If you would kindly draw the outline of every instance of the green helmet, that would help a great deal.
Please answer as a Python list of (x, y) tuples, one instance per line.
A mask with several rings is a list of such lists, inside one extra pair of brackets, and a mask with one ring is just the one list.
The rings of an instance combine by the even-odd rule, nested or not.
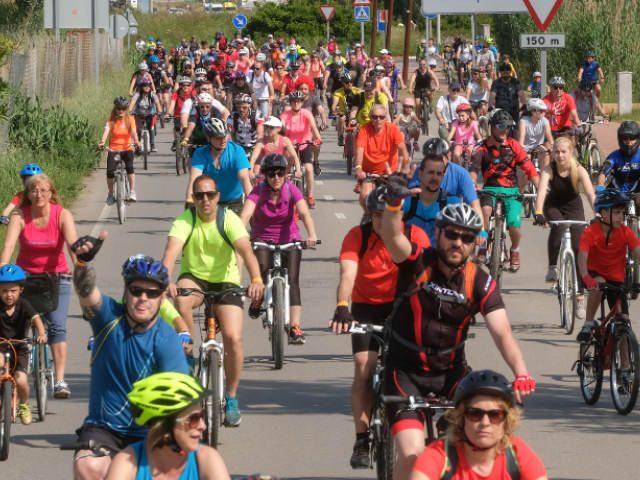
[(148, 421), (158, 417), (166, 417), (179, 412), (199, 402), (204, 398), (213, 394), (211, 390), (206, 390), (192, 377), (178, 372), (168, 372), (153, 375), (134, 383), (132, 391), (127, 395), (131, 405), (131, 411), (138, 425), (146, 425)]

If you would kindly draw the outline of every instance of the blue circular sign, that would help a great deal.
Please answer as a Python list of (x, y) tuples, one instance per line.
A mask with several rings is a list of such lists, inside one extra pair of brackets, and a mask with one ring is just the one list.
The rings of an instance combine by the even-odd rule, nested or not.
[(234, 15), (232, 22), (234, 27), (239, 28), (243, 28), (247, 25), (247, 20), (246, 16), (242, 15), (236, 15), (235, 17)]

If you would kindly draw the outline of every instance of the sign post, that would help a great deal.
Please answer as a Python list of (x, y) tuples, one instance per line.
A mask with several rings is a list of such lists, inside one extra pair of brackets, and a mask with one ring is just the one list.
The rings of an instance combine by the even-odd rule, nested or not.
[(413, 6), (414, 2), (409, 0), (409, 7), (405, 30), (405, 43), (403, 55), (403, 67), (402, 76), (404, 83), (409, 84), (409, 77), (408, 73), (409, 69), (409, 51), (411, 47), (410, 43), (410, 39), (412, 18)]
[(242, 34), (242, 29), (246, 26), (247, 22), (247, 18), (243, 15), (235, 15), (233, 18), (232, 23), (234, 27), (240, 30), (240, 34)]
[(520, 49), (540, 49), (541, 51), (540, 59), (541, 85), (546, 87), (547, 83), (547, 49), (552, 48), (565, 48), (565, 34), (561, 33), (540, 33), (526, 34), (524, 33), (520, 35)]
[[(364, 22), (370, 21), (370, 10), (371, 0), (353, 0), (352, 5), (353, 3), (354, 9), (355, 21), (360, 22), (361, 28), (361, 44), (364, 50)], [(366, 13), (366, 19), (362, 16)], [(366, 10), (359, 10), (364, 9)]]
[[(130, 37), (133, 33), (133, 35), (137, 34), (137, 28), (139, 25), (132, 12), (129, 8), (125, 12), (125, 17), (129, 23), (130, 28), (127, 35), (128, 39), (128, 50), (130, 50)], [(133, 7), (133, 2), (132, 5)]]
[(96, 87), (99, 87), (100, 69), (100, 48), (99, 25), (99, 21), (98, 0), (93, 0), (93, 15), (94, 37), (94, 53), (95, 61), (94, 59), (95, 69), (94, 74)]
[(319, 7), (322, 14), (326, 21), (327, 25), (327, 43), (329, 42), (330, 34), (330, 21), (333, 16), (335, 12), (336, 6), (324, 6), (324, 5)]

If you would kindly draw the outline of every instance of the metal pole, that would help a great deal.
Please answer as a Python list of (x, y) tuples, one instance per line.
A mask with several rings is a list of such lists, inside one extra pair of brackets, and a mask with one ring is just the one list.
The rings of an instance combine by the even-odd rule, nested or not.
[(361, 26), (361, 44), (363, 47), (364, 49), (364, 42), (365, 36), (364, 38), (365, 33), (364, 28), (364, 22), (360, 22)]
[(329, 23), (331, 22), (327, 21), (327, 35), (326, 33), (327, 39), (327, 46), (329, 42), (330, 32), (330, 27)]
[(409, 7), (405, 30), (405, 45), (403, 59), (403, 77), (404, 83), (409, 84), (409, 50), (411, 47), (410, 43), (411, 27), (412, 16), (413, 6), (414, 1), (409, 1)]
[(93, 0), (94, 18), (94, 46), (95, 68), (95, 77), (96, 87), (99, 87), (100, 67), (100, 48), (99, 25), (98, 0)]
[(441, 42), (441, 16), (439, 15), (437, 15), (437, 44), (440, 44)]
[(376, 54), (376, 42), (378, 14), (378, 0), (373, 0), (372, 18), (373, 20), (372, 24), (371, 45), (371, 50), (369, 54), (370, 58), (374, 58), (375, 60)]
[(428, 17), (429, 16), (425, 17), (425, 24), (426, 28), (425, 33), (425, 38), (427, 42), (427, 47), (430, 33), (430, 20), (429, 22)]
[(386, 49), (390, 50), (391, 48), (391, 32), (393, 12), (394, 4), (394, 0), (390, 0), (388, 14), (387, 22), (386, 29), (387, 27), (386, 34)]
[(54, 14), (55, 20), (55, 40), (56, 42), (60, 42), (60, 27), (59, 29), (60, 21), (60, 1), (62, 0), (54, 0), (55, 2), (55, 10)]
[(117, 33), (118, 31), (117, 26), (117, 22), (118, 14), (117, 13), (113, 15), (114, 21), (114, 26), (113, 24), (114, 30), (113, 34), (115, 41), (115, 57), (118, 58), (118, 42)]
[(540, 55), (541, 71), (541, 91), (540, 93), (541, 97), (546, 96), (547, 74), (547, 53), (546, 49), (541, 49)]
[(475, 14), (471, 14), (471, 38), (472, 36), (471, 44), (473, 48), (472, 49), (472, 67), (475, 67), (476, 63), (476, 54), (475, 43), (476, 31)]

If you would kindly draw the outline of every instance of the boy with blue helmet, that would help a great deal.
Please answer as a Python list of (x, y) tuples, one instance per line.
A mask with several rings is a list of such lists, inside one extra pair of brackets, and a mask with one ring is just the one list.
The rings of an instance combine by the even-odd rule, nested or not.
[[(0, 223), (7, 225), (9, 222), (9, 216), (15, 207), (17, 207), (20, 202), (23, 192), (24, 191), (20, 191), (14, 196), (10, 202), (3, 211), (0, 219)], [(24, 186), (28, 178), (34, 175), (43, 173), (43, 170), (38, 165), (32, 164), (27, 164), (21, 169), (20, 176), (22, 182)]]
[(27, 372), (29, 360), (29, 352), (27, 344), (21, 341), (29, 337), (29, 329), (32, 322), (38, 331), (37, 343), (46, 343), (47, 339), (42, 321), (31, 305), (24, 299), (20, 297), (24, 289), (25, 274), (21, 268), (12, 264), (0, 265), (0, 335), (2, 339), (20, 341), (14, 343), (6, 342), (0, 343), (0, 369), (4, 367), (5, 353), (9, 353), (11, 357), (11, 371), (15, 380), (19, 401), (19, 416), (22, 424), (27, 425), (32, 422), (32, 416), (28, 401), (30, 388), (29, 388)]
[(612, 175), (611, 185), (617, 189), (624, 193), (640, 191), (640, 126), (635, 121), (625, 121), (619, 127), (617, 133), (619, 148), (610, 154), (602, 166), (598, 178), (598, 189), (603, 188), (608, 175)]

